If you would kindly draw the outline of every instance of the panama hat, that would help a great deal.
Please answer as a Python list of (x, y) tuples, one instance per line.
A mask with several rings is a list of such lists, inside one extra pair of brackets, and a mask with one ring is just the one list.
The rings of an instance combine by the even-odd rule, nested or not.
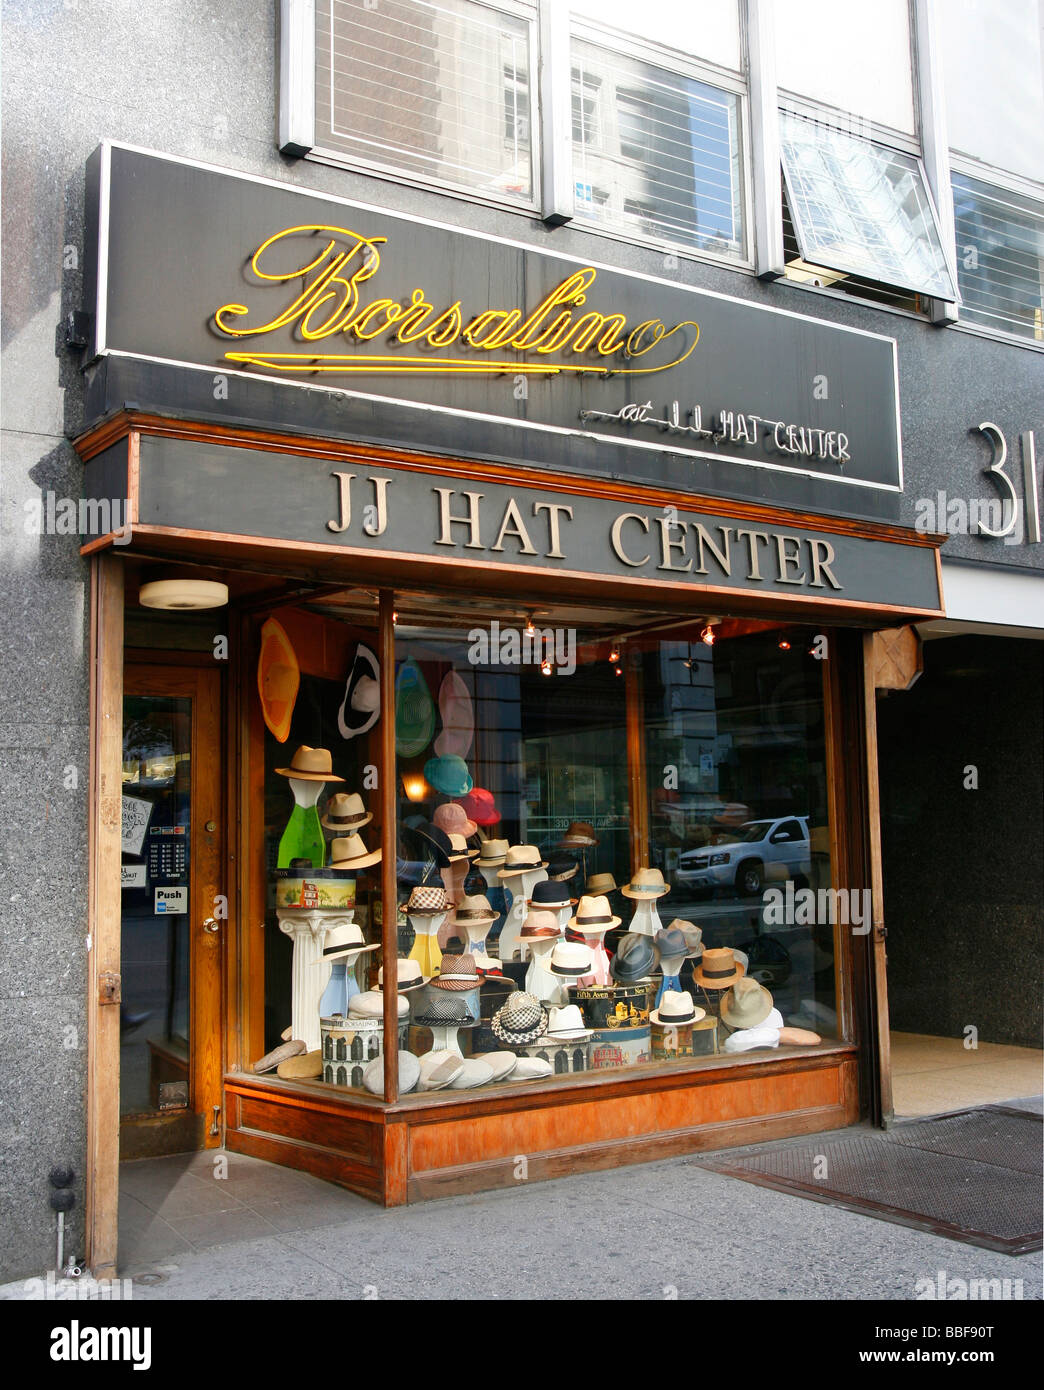
[[(400, 1095), (407, 1094), (416, 1087), (420, 1079), (421, 1071), (419, 1059), (412, 1053), (403, 1051), (398, 1054), (398, 1090)], [(381, 1055), (373, 1059), (363, 1071), (363, 1086), (374, 1095), (384, 1096), (384, 1057)]]
[(556, 938), (561, 935), (557, 915), (553, 912), (536, 908), (531, 908), (519, 933), (520, 939), (526, 940)]
[(661, 871), (657, 868), (642, 867), (633, 876), (629, 884), (620, 889), (623, 895), (631, 899), (655, 899), (670, 893), (670, 888), (665, 882)]
[(423, 916), (445, 914), (449, 909), (445, 888), (436, 886), (418, 886), (413, 889), (406, 906), (407, 915)]
[(610, 973), (619, 983), (632, 983), (648, 976), (655, 966), (655, 951), (651, 938), (644, 934), (628, 932), (621, 937), (610, 965)]
[(328, 961), (345, 959), (380, 949), (378, 944), (370, 945), (366, 944), (361, 928), (355, 922), (333, 927), (327, 931), (321, 956), (315, 964), (321, 964)]
[(587, 895), (592, 896), (603, 896), (617, 890), (618, 886), (612, 873), (598, 873), (591, 876), (587, 881)]
[(308, 1052), (307, 1045), (303, 1040), (292, 1040), (281, 1044), (254, 1064), (253, 1071), (258, 1074), (274, 1070), (282, 1063), (293, 1057)]
[[(384, 995), (379, 990), (364, 991), (354, 996), (348, 1001), (348, 1017), (378, 1019), (384, 1017)], [(409, 1000), (401, 996), (396, 999), (399, 1018), (409, 1013)]]
[(506, 1079), (513, 1081), (540, 1079), (550, 1076), (553, 1072), (553, 1068), (550, 1062), (538, 1057), (523, 1057), (518, 1059), (515, 1067)]
[(329, 750), (321, 748), (313, 748), (307, 745), (301, 745), (296, 751), (289, 767), (275, 769), (276, 774), (301, 780), (327, 782), (344, 782), (343, 778), (332, 773), (332, 758)]
[(563, 941), (557, 944), (551, 953), (549, 969), (552, 974), (576, 980), (581, 976), (590, 974), (594, 965), (591, 949), (586, 944)]
[(581, 897), (576, 913), (569, 921), (569, 926), (581, 934), (599, 935), (621, 924), (621, 918), (612, 914), (607, 897), (586, 895)]
[(539, 1002), (533, 995), (522, 991), (513, 991), (492, 1018), (490, 1026), (495, 1038), (509, 1046), (525, 1046), (535, 1041), (543, 1032), (546, 1015)]
[(686, 992), (665, 989), (658, 1008), (651, 1011), (649, 1016), (651, 1022), (661, 1026), (682, 1026), (701, 1021), (707, 1014), (703, 1008), (696, 1006), (691, 995)]
[(420, 1072), (419, 1091), (430, 1091), (446, 1089), (463, 1069), (463, 1058), (456, 1053), (443, 1050), (436, 1050), (426, 1054), (420, 1058)]
[(406, 660), (395, 677), (396, 712), (396, 751), (400, 757), (411, 757), (423, 751), (431, 740), (435, 725), (435, 712), (433, 702), (422, 672), (415, 662)]
[[(412, 991), (427, 983), (420, 968), (419, 962), (410, 958), (398, 958), (396, 962), (397, 989), (400, 994)], [(382, 964), (378, 973), (378, 989), (383, 990), (385, 975), (385, 968)]]
[(470, 850), (464, 835), (454, 833), (449, 835), (452, 850), (451, 857), (451, 863), (471, 859), (478, 855), (478, 849)]
[(599, 841), (592, 826), (588, 823), (580, 822), (572, 822), (559, 842), (559, 846), (572, 847), (591, 847), (597, 845)]
[(491, 906), (486, 895), (465, 895), (457, 906), (455, 914), (455, 922), (464, 926), (471, 924), (477, 925), (486, 924), (496, 921), (500, 915)]
[(661, 960), (666, 959), (685, 958), (688, 953), (688, 948), (686, 938), (683, 932), (673, 925), (663, 928), (656, 933), (654, 939), (654, 944)]
[(736, 959), (735, 953), (730, 948), (707, 948), (703, 952), (699, 962), (693, 969), (693, 977), (700, 984), (714, 990), (726, 989), (744, 976), (745, 966)]
[(505, 859), (504, 866), (499, 872), (498, 876), (502, 879), (541, 869), (547, 869), (547, 864), (541, 858), (539, 849), (535, 846), (529, 845), (517, 845), (509, 847)]
[(357, 648), (352, 667), (347, 681), (344, 698), (338, 712), (338, 729), (346, 740), (365, 733), (374, 726), (380, 716), (380, 668), (375, 654), (361, 642)]
[(436, 791), (451, 797), (463, 795), (472, 788), (473, 782), (464, 759), (456, 754), (443, 754), (430, 759), (425, 763), (424, 777)]
[(477, 867), (498, 867), (503, 865), (508, 852), (509, 844), (508, 840), (488, 839), (482, 843), (479, 859), (475, 862)]
[(762, 985), (752, 978), (740, 978), (721, 1000), (720, 1015), (730, 1027), (737, 1030), (757, 1027), (767, 1019), (774, 1006), (772, 994)]
[(476, 786), (463, 796), (460, 803), (466, 815), (478, 825), (485, 826), (497, 824), (501, 819), (501, 814), (496, 808), (493, 795), (489, 790)]
[(359, 835), (354, 834), (346, 838), (336, 838), (331, 842), (329, 868), (336, 869), (361, 869), (380, 862), (383, 853), (380, 847), (371, 852), (367, 851), (365, 844)]
[(547, 1038), (559, 1040), (581, 1040), (591, 1036), (592, 1030), (585, 1027), (581, 1011), (578, 1005), (570, 1005), (562, 1007), (552, 1007), (549, 1012), (546, 1033)]
[(668, 930), (676, 929), (682, 933), (686, 944), (686, 955), (690, 958), (695, 958), (701, 956), (703, 952), (702, 937), (702, 928), (681, 918), (676, 918), (670, 922)]
[(468, 817), (462, 805), (456, 802), (447, 802), (437, 807), (432, 818), (433, 824), (450, 836), (458, 834), (468, 838), (476, 834), (477, 830), (477, 823)]
[(443, 728), (433, 744), (436, 755), (455, 755), (465, 758), (469, 752), (474, 736), (474, 712), (471, 694), (459, 674), (451, 669), (444, 678), (440, 687), (438, 701)]
[(562, 908), (575, 905), (576, 900), (570, 897), (568, 891), (562, 884), (549, 878), (537, 883), (534, 887), (532, 897), (527, 900), (529, 906), (543, 908)]
[(482, 1057), (470, 1057), (463, 1060), (463, 1065), (460, 1071), (450, 1084), (450, 1089), (459, 1090), (470, 1089), (486, 1084), (493, 1079), (493, 1070)]
[(373, 820), (372, 814), (367, 813), (361, 796), (357, 793), (337, 793), (327, 804), (321, 822), (323, 826), (334, 831), (349, 832), (356, 832)]
[(446, 991), (460, 992), (477, 988), (481, 983), (472, 954), (458, 956), (444, 955), (442, 959), (439, 976), (430, 981), (430, 988)]

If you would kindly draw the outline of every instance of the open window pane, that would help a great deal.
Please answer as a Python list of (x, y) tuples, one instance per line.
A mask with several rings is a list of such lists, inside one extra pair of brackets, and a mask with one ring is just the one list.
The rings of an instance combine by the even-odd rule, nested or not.
[(524, 19), (469, 0), (383, 0), (377, 7), (362, 0), (319, 0), (317, 11), (316, 66), (316, 144), (361, 160), (526, 203), (532, 201), (533, 183), (530, 136), (530, 24)]
[(957, 255), (957, 270), (962, 302), (961, 319), (1044, 342), (1044, 204), (1004, 189), (989, 186), (956, 172), (952, 177)]
[(583, 42), (573, 42), (573, 148), (576, 215), (643, 234), (727, 255), (743, 255), (743, 241), (737, 96), (702, 82)]
[(781, 147), (787, 198), (804, 261), (902, 287), (945, 301), (957, 298), (946, 263), (939, 230), (918, 159), (821, 123), (781, 111)]

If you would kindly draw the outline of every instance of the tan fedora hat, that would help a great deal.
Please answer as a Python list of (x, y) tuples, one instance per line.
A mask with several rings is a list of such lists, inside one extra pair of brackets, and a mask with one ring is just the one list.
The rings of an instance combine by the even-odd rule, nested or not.
[(275, 769), (278, 775), (304, 780), (311, 780), (323, 782), (344, 782), (343, 778), (332, 773), (332, 757), (329, 750), (321, 748), (313, 748), (307, 745), (301, 745), (294, 754), (289, 767)]
[(470, 860), (478, 855), (480, 851), (469, 849), (465, 835), (452, 833), (449, 835), (452, 851), (450, 856), (451, 862), (459, 862), (463, 860)]
[(706, 987), (715, 990), (727, 989), (745, 975), (744, 965), (737, 960), (733, 951), (728, 948), (709, 948), (704, 950), (698, 964), (694, 967), (693, 974), (695, 980)]
[(576, 913), (569, 921), (569, 926), (581, 934), (599, 935), (621, 924), (621, 918), (612, 914), (607, 896), (588, 895), (581, 898)]
[(464, 925), (473, 924), (477, 925), (486, 924), (496, 921), (500, 915), (491, 906), (486, 895), (465, 895), (457, 906), (455, 914), (455, 922)]
[(509, 841), (499, 839), (487, 839), (482, 844), (479, 857), (475, 864), (480, 867), (499, 867), (504, 864), (509, 848)]
[[(411, 958), (397, 958), (397, 989), (400, 994), (414, 990), (421, 987), (428, 982), (422, 973), (419, 962)], [(378, 990), (383, 991), (385, 976), (385, 969), (382, 964), (378, 973)]]
[(519, 933), (520, 939), (543, 939), (561, 936), (557, 913), (552, 911), (531, 908)]
[(633, 876), (629, 884), (620, 890), (625, 897), (637, 900), (649, 900), (656, 899), (670, 892), (670, 888), (665, 882), (661, 871), (657, 868), (641, 867)]
[(612, 873), (603, 872), (592, 875), (587, 881), (586, 889), (589, 896), (593, 897), (606, 895), (611, 892), (617, 890), (618, 886)]
[(541, 860), (540, 850), (536, 846), (528, 845), (516, 845), (509, 848), (506, 855), (504, 865), (500, 870), (498, 876), (504, 878), (515, 876), (527, 872), (547, 868), (547, 863)]
[(361, 869), (380, 862), (382, 855), (381, 847), (369, 853), (360, 835), (354, 834), (346, 838), (335, 838), (331, 844), (331, 855), (328, 867), (334, 869)]
[(357, 793), (338, 793), (330, 799), (326, 806), (321, 822), (324, 827), (343, 834), (354, 833), (372, 821), (373, 815), (367, 812), (361, 796)]
[(766, 1021), (774, 1006), (773, 997), (765, 987), (752, 978), (740, 978), (721, 1000), (720, 1015), (730, 1027), (737, 1030), (754, 1028)]

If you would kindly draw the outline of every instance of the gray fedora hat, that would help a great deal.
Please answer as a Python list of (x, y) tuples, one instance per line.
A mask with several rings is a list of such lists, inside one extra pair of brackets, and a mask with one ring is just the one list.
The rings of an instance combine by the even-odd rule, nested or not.
[(610, 972), (615, 980), (621, 983), (632, 983), (651, 975), (656, 963), (656, 954), (652, 939), (643, 934), (629, 932), (621, 937), (610, 965)]

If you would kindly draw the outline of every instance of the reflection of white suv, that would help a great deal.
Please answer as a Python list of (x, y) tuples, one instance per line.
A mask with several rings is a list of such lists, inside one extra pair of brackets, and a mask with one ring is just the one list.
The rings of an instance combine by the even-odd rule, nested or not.
[(750, 821), (737, 828), (734, 837), (719, 845), (710, 845), (681, 853), (674, 877), (677, 884), (705, 894), (719, 888), (734, 886), (740, 895), (755, 896), (761, 895), (768, 865), (780, 865), (786, 878), (810, 875), (811, 865), (809, 832), (807, 817), (791, 817)]

